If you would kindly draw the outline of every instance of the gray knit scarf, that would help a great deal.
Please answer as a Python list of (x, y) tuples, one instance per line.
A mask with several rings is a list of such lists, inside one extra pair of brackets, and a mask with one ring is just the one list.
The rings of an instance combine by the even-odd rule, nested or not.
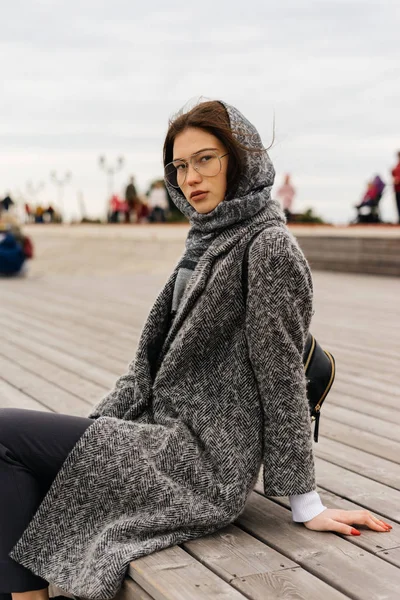
[(188, 281), (196, 266), (199, 259), (221, 232), (239, 223), (251, 225), (255, 220), (259, 223), (273, 219), (284, 221), (284, 215), (278, 203), (272, 200), (270, 192), (274, 181), (275, 171), (267, 152), (264, 148), (259, 133), (251, 123), (235, 108), (221, 101), (227, 111), (233, 135), (238, 142), (251, 149), (263, 150), (260, 152), (245, 152), (244, 166), (242, 175), (234, 197), (229, 197), (229, 189), (225, 199), (213, 210), (206, 214), (199, 214), (188, 202), (180, 191), (165, 183), (172, 200), (178, 208), (189, 220), (191, 225), (186, 242), (186, 250), (179, 264), (180, 268), (177, 275), (172, 306), (172, 314), (174, 315), (182, 298)]

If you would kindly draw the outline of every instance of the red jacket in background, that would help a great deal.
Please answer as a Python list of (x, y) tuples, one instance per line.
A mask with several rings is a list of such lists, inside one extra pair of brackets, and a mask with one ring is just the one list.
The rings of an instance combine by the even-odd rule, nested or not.
[(395, 192), (400, 192), (400, 161), (395, 168), (392, 171), (393, 180)]

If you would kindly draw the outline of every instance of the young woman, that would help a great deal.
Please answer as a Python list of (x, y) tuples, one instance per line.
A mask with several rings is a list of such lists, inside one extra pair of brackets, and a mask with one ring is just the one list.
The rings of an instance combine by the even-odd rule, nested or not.
[[(233, 522), (243, 510), (262, 464), (264, 468), (264, 487), (266, 495), (289, 495), (294, 519), (311, 529), (357, 535), (352, 525), (359, 522), (376, 531), (389, 531), (387, 526), (365, 510), (347, 511), (324, 508), (315, 489), (314, 464), (302, 353), (312, 313), (312, 282), (307, 262), (286, 226), (279, 206), (269, 196), (275, 172), (256, 130), (236, 109), (221, 102), (206, 102), (183, 114), (170, 124), (164, 147), (165, 181), (172, 199), (191, 222), (186, 251), (153, 306), (143, 330), (135, 359), (127, 372), (87, 418), (2, 409), (0, 422), (2, 506), (0, 512), (1, 526), (0, 591), (13, 594), (14, 600), (45, 599), (48, 580), (72, 594), (95, 599), (113, 598), (121, 584), (130, 561), (163, 548), (210, 533)], [(249, 244), (247, 295), (243, 295), (242, 272), (245, 251)]]

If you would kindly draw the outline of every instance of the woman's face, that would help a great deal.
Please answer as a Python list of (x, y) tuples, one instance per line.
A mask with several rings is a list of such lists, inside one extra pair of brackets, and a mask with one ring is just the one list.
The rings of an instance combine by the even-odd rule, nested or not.
[[(225, 198), (227, 185), (228, 155), (220, 158), (221, 168), (220, 172), (214, 176), (207, 176), (198, 172), (189, 161), (190, 157), (204, 150), (211, 150), (219, 157), (227, 153), (227, 149), (219, 139), (212, 134), (202, 129), (190, 127), (176, 136), (173, 148), (173, 161), (181, 159), (187, 162), (186, 180), (179, 186), (189, 204), (199, 213), (204, 214), (208, 213), (215, 209)], [(202, 164), (206, 165), (209, 158), (204, 153), (201, 152), (199, 164), (202, 170)], [(207, 171), (206, 167), (203, 171)]]

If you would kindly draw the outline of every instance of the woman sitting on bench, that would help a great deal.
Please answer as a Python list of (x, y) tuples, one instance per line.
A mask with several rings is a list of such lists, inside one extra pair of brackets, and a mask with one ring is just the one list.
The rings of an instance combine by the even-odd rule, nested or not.
[[(255, 484), (261, 465), (266, 496), (289, 496), (294, 520), (313, 530), (360, 535), (353, 526), (356, 522), (382, 533), (390, 528), (366, 510), (337, 510), (324, 507), (316, 490), (311, 426), (302, 354), (312, 315), (312, 282), (309, 267), (293, 235), (287, 230), (282, 210), (269, 194), (274, 180), (274, 169), (257, 131), (237, 109), (217, 101), (201, 103), (171, 122), (164, 145), (165, 180), (170, 197), (191, 222), (184, 253), (151, 310), (141, 336), (134, 361), (109, 394), (94, 408), (87, 418), (14, 409), (0, 409), (0, 486), (2, 491), (0, 511), (0, 592), (13, 594), (13, 600), (46, 600), (48, 581), (70, 593), (90, 599), (112, 599), (121, 585), (131, 561), (158, 550), (215, 532), (238, 519)], [(242, 283), (243, 260), (250, 241), (245, 301)]]

